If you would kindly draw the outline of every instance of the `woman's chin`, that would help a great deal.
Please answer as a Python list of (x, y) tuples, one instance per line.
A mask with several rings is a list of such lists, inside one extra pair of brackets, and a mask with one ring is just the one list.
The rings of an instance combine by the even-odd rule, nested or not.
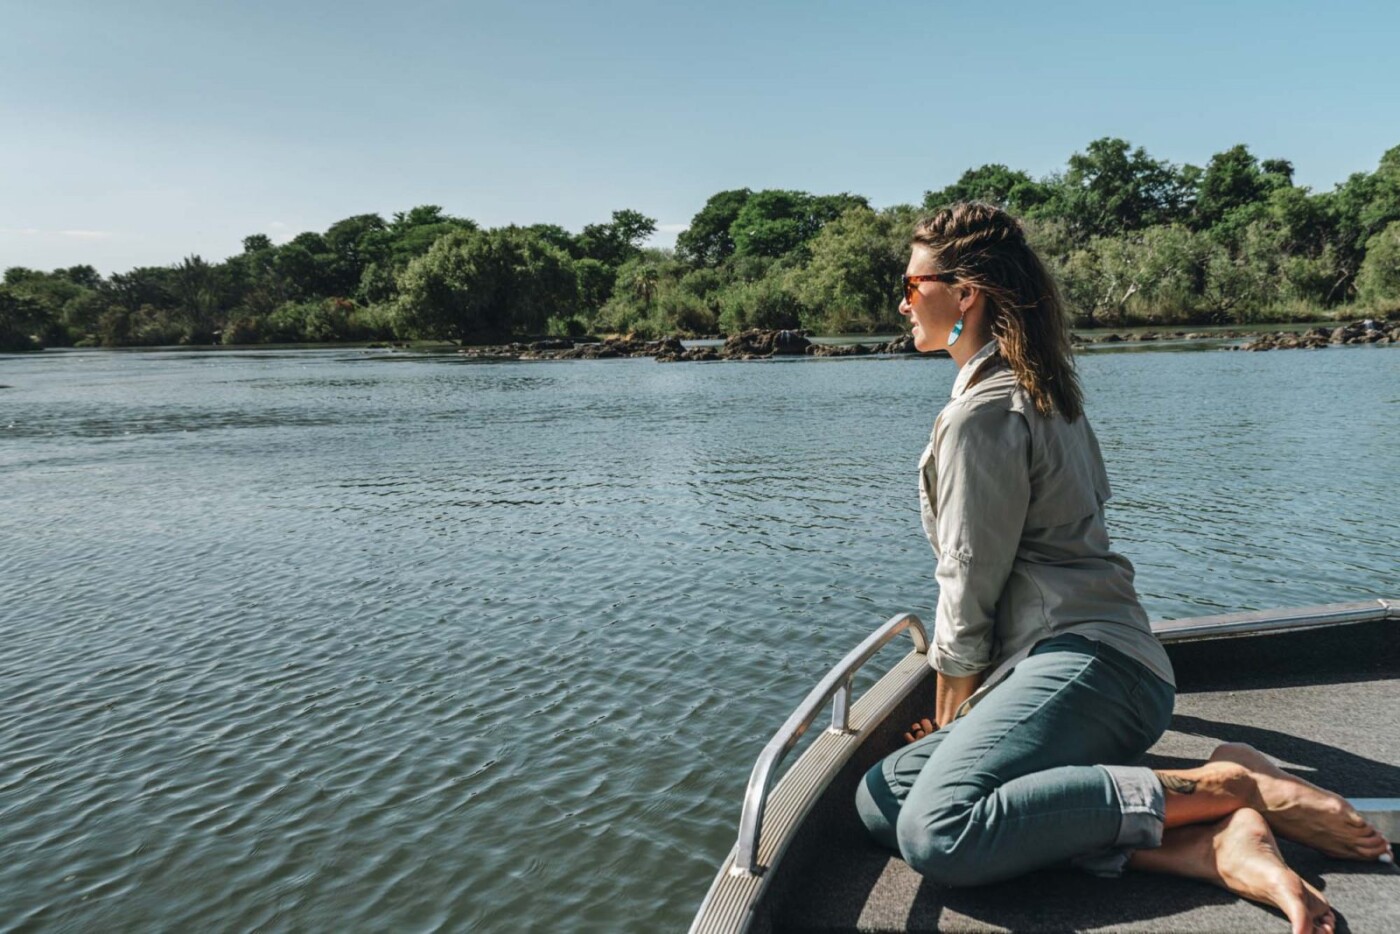
[(923, 333), (922, 329), (915, 327), (912, 333), (914, 346), (917, 351), (926, 353), (936, 348), (934, 342), (927, 336)]

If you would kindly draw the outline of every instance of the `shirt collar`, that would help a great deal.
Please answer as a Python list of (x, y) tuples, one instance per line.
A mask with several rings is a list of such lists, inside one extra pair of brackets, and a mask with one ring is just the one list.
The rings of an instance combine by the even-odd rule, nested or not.
[(982, 346), (960, 369), (951, 390), (951, 397), (955, 399), (965, 391), (968, 383), (976, 373), (983, 362), (997, 352), (999, 344), (996, 340), (992, 339)]

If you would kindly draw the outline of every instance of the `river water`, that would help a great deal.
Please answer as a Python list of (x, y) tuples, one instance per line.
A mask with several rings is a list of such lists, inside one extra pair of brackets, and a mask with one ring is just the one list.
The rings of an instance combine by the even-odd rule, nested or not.
[[(916, 460), (955, 375), (952, 361), (884, 358), (661, 365), (649, 360), (480, 364), (443, 356), (337, 349), (251, 352), (52, 352), (0, 360), (0, 879), (1, 928), (57, 930), (665, 930), (685, 927), (734, 837), (746, 775), (767, 737), (817, 678), (865, 633), (899, 610), (933, 616), (932, 559), (916, 514)], [(1303, 352), (1089, 352), (1080, 357), (1089, 408), (1116, 488), (1108, 519), (1153, 618), (1400, 595), (1400, 352), (1376, 346)], [(876, 657), (887, 667), (905, 646)]]

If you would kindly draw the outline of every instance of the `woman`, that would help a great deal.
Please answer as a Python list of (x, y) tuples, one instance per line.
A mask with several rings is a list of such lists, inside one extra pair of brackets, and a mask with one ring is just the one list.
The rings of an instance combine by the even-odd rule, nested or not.
[(1132, 765), (1169, 725), (1175, 695), (1172, 668), (1135, 594), (1132, 564), (1111, 549), (1102, 508), (1110, 493), (1097, 441), (1084, 416), (1065, 314), (1055, 285), (1013, 217), (989, 205), (964, 202), (920, 222), (913, 238), (900, 313), (909, 317), (918, 350), (947, 349), (959, 366), (950, 401), (940, 414), (920, 465), (923, 525), (936, 554), (939, 596), (930, 663), (937, 669), (934, 717), (913, 725), (904, 747), (870, 769), (857, 792), (857, 807), (872, 835), (929, 878), (946, 885), (975, 885), (1066, 861), (1100, 875), (1118, 875), (1127, 867), (1196, 877), (1284, 911), (1296, 934), (1333, 931), (1335, 920), (1324, 896), (1285, 866), (1274, 833), (1338, 857), (1375, 860), (1390, 851), (1385, 839), (1339, 797), (1286, 774), (1249, 746), (1224, 744), (1198, 769), (1158, 770)]

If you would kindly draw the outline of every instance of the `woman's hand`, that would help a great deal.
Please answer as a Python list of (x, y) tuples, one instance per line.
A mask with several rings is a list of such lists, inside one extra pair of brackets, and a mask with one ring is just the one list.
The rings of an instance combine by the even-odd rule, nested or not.
[(935, 726), (928, 718), (924, 718), (911, 725), (910, 731), (905, 733), (904, 736), (906, 743), (912, 743), (935, 731)]

